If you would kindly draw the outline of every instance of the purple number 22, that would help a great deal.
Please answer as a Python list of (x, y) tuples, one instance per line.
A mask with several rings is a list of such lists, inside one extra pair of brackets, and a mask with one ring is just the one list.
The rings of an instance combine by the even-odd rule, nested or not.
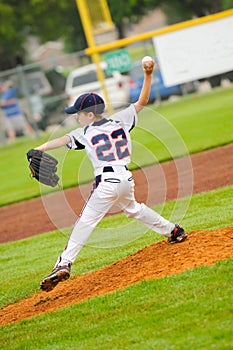
[[(118, 159), (122, 159), (130, 155), (129, 150), (127, 146), (127, 141), (125, 133), (123, 129), (122, 128), (114, 131), (109, 135), (103, 133), (95, 136), (91, 140), (93, 145), (97, 145), (100, 141), (104, 141), (104, 144), (102, 144), (96, 147), (96, 151), (97, 157), (99, 160), (108, 161), (112, 161), (116, 159), (115, 157), (113, 148), (115, 144), (116, 154), (118, 158)], [(114, 144), (111, 140), (117, 140)]]

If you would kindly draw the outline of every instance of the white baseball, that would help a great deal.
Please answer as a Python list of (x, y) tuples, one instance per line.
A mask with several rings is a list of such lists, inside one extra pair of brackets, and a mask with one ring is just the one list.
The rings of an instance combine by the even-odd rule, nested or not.
[(142, 58), (142, 65), (145, 67), (150, 67), (153, 61), (153, 58), (149, 56), (146, 56)]

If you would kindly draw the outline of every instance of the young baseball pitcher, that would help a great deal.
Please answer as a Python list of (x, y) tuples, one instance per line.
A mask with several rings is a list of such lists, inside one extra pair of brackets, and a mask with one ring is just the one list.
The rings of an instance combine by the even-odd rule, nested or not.
[(60, 282), (69, 278), (71, 267), (81, 249), (96, 226), (113, 205), (117, 205), (128, 217), (137, 219), (152, 230), (168, 238), (168, 243), (176, 243), (184, 241), (187, 237), (187, 235), (182, 227), (167, 220), (145, 205), (137, 202), (134, 195), (134, 183), (132, 174), (127, 167), (130, 162), (131, 148), (130, 132), (138, 122), (138, 113), (147, 105), (149, 97), (152, 78), (154, 67), (154, 59), (147, 57), (142, 60), (142, 66), (144, 73), (144, 80), (140, 95), (137, 101), (121, 111), (114, 114), (109, 118), (102, 117), (105, 108), (105, 104), (103, 99), (95, 93), (85, 93), (78, 97), (73, 106), (69, 107), (65, 109), (66, 113), (71, 114), (76, 114), (77, 120), (81, 126), (62, 137), (46, 142), (35, 149), (43, 152), (65, 146), (70, 150), (85, 150), (93, 165), (95, 177), (93, 190), (73, 228), (67, 244), (64, 250), (57, 260), (54, 268), (50, 274), (43, 278), (40, 285), (42, 291), (50, 291)]

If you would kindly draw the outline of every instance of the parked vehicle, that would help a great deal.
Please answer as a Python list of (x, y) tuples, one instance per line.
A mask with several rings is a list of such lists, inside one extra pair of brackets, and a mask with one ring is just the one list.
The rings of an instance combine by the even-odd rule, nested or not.
[[(65, 91), (67, 95), (67, 105), (73, 104), (77, 97), (81, 94), (89, 92), (94, 92), (99, 94), (104, 97), (104, 94), (101, 87), (101, 84), (98, 79), (95, 64), (91, 64), (75, 69), (68, 75), (66, 83)], [(101, 62), (101, 67), (105, 77), (105, 84), (108, 94), (110, 102), (113, 108), (118, 108), (123, 106), (129, 103), (129, 75), (124, 75), (117, 71), (110, 74), (107, 70), (107, 66), (106, 62)]]
[(31, 118), (31, 111), (34, 116), (34, 127), (36, 123), (38, 129), (45, 130), (49, 124), (59, 123), (64, 120), (63, 114), (65, 106), (64, 80), (65, 78), (51, 71), (46, 74), (43, 70), (37, 70), (35, 71), (25, 73), (25, 82), (27, 89), (28, 96), (26, 100), (24, 92), (24, 87), (21, 82), (19, 86), (19, 95), (23, 96), (20, 102), (25, 115), (30, 122)]
[(26, 81), (29, 92), (34, 91), (35, 91), (36, 88), (36, 93), (41, 96), (46, 96), (51, 95), (53, 94), (53, 90), (51, 85), (43, 71), (36, 71), (34, 72), (26, 73), (25, 76)]
[[(153, 103), (157, 98), (163, 99), (167, 99), (170, 95), (183, 95), (183, 93), (187, 93), (194, 92), (196, 88), (194, 83), (188, 83), (180, 85), (169, 86), (169, 87), (165, 86), (162, 75), (159, 69), (155, 69), (153, 73), (153, 77), (151, 87), (150, 95), (149, 99), (149, 103)], [(141, 67), (141, 61), (136, 61), (129, 72), (130, 79), (129, 96), (130, 103), (134, 103), (138, 98), (142, 87), (143, 79), (143, 71)]]

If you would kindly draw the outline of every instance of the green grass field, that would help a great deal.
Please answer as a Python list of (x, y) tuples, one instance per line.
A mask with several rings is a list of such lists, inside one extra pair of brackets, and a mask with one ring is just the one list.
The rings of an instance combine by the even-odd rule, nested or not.
[[(88, 350), (92, 349), (107, 350), (111, 349), (118, 350), (179, 349), (185, 350), (189, 348), (197, 350), (212, 349), (232, 349), (233, 342), (232, 333), (232, 310), (229, 306), (232, 301), (232, 287), (229, 283), (229, 274), (233, 274), (233, 260), (217, 264), (210, 268), (203, 267), (188, 271), (182, 274), (138, 284), (112, 294), (95, 298), (82, 303), (28, 320), (15, 325), (5, 327), (1, 331), (1, 349), (35, 349), (40, 350), (55, 349)], [(224, 293), (220, 292), (224, 288)]]
[[(217, 263), (212, 267), (199, 267), (181, 274), (149, 281), (145, 281), (108, 295), (96, 297), (81, 303), (0, 328), (0, 341), (1, 349), (53, 350), (58, 349), (90, 350), (94, 349), (137, 350), (184, 350), (188, 349), (201, 350), (213, 349), (220, 350), (229, 350), (233, 348), (233, 327), (232, 288), (233, 259)], [(142, 114), (140, 124), (133, 133), (135, 153), (131, 168), (179, 156), (188, 152), (193, 153), (232, 142), (233, 129), (232, 116), (232, 89), (217, 90), (201, 96), (188, 96), (174, 103), (165, 103), (159, 109), (151, 106)], [(0, 307), (15, 302), (36, 292), (41, 278), (49, 272), (59, 252), (65, 247), (69, 228), (62, 233), (57, 231), (47, 233), (19, 241), (0, 245), (0, 266), (1, 282)], [(140, 224), (134, 221), (134, 228), (138, 238), (121, 246), (117, 245), (116, 237), (109, 238), (109, 248), (104, 249), (97, 246), (104, 227), (113, 227), (120, 230), (122, 235), (127, 234), (129, 220), (122, 213), (113, 217), (107, 217), (98, 226), (94, 232), (89, 243), (84, 247), (72, 269), (72, 276), (83, 274), (98, 269), (124, 257), (160, 239), (160, 235), (155, 235), (152, 231), (146, 232)], [(196, 229), (215, 229), (232, 225), (233, 206), (232, 201), (233, 185), (213, 191), (193, 195), (181, 223), (188, 231)], [(37, 183), (27, 178), (27, 162), (24, 156), (28, 149), (38, 144), (38, 140), (19, 139), (16, 144), (2, 148), (0, 153), (2, 169), (7, 169), (6, 164), (17, 164), (17, 179), (14, 173), (1, 173), (1, 205), (40, 194)], [(68, 187), (73, 185), (77, 179), (69, 177), (69, 171), (74, 169), (76, 159), (85, 170), (90, 166), (75, 152), (70, 152), (63, 167), (63, 183)], [(168, 219), (172, 213), (175, 201), (153, 207)], [(63, 159), (63, 150), (52, 153)], [(186, 205), (187, 199), (178, 200), (180, 206)], [(171, 140), (175, 138), (177, 146), (173, 149)], [(143, 149), (147, 156), (139, 157)], [(87, 178), (83, 182), (91, 180)]]
[[(233, 342), (232, 329), (233, 323), (232, 310), (232, 297), (233, 287), (230, 280), (233, 270), (233, 259), (226, 262), (218, 262), (212, 267), (202, 267), (187, 271), (185, 273), (133, 285), (109, 295), (96, 297), (85, 302), (0, 328), (1, 349), (136, 349), (187, 349), (188, 343), (194, 349), (231, 349)], [(0, 249), (1, 259), (0, 272), (2, 277), (0, 306), (14, 302), (32, 294), (37, 291), (40, 278), (49, 271), (57, 256), (58, 252), (62, 250), (66, 241), (65, 236), (56, 231), (19, 241), (1, 245)], [(233, 208), (232, 201), (232, 194), (233, 186), (220, 189), (200, 194), (194, 195), (182, 224), (189, 230), (198, 229), (212, 229), (231, 225)], [(150, 231), (146, 233), (142, 233), (140, 238), (121, 247), (103, 249), (93, 248), (91, 244), (83, 248), (72, 270), (72, 276), (81, 274), (98, 269), (122, 258), (161, 238)], [(163, 215), (169, 216), (173, 206), (173, 202), (167, 202), (163, 210)], [(115, 227), (121, 227), (122, 221), (127, 220), (122, 214), (115, 218), (114, 223)], [(111, 224), (111, 217), (107, 217), (99, 226), (98, 230)], [(158, 206), (153, 209), (161, 210)]]
[[(139, 125), (132, 131), (133, 147), (133, 153), (131, 169), (171, 159), (190, 153), (194, 153), (233, 142), (233, 124), (232, 120), (233, 100), (233, 88), (216, 90), (202, 95), (195, 94), (184, 97), (176, 102), (170, 103), (165, 102), (159, 109), (153, 105), (149, 106), (139, 114)], [(49, 139), (68, 132), (62, 128), (58, 128), (55, 134), (44, 134), (40, 140), (35, 139), (21, 138), (13, 145), (1, 147), (0, 152), (0, 162), (2, 170), (0, 174), (0, 206), (22, 200), (31, 198), (52, 190), (45, 186), (39, 186), (37, 182), (30, 179), (26, 152)], [(63, 188), (67, 188), (93, 180), (93, 171), (84, 151), (67, 152), (65, 148), (49, 152), (58, 158), (60, 166), (58, 170)]]

